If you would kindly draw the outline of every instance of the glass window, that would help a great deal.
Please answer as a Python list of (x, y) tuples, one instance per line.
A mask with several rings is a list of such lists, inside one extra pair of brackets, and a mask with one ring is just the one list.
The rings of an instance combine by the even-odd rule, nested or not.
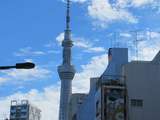
[(136, 107), (143, 107), (143, 100), (139, 99), (131, 99), (131, 106)]

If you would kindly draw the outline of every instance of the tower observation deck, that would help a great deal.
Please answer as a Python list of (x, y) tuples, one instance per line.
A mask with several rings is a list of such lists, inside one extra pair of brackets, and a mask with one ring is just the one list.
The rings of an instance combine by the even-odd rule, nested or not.
[(60, 101), (59, 116), (59, 120), (68, 120), (68, 114), (69, 102), (71, 97), (72, 91), (72, 81), (74, 77), (75, 73), (75, 71), (74, 67), (71, 63), (71, 49), (73, 45), (71, 38), (70, 21), (70, 0), (67, 0), (67, 10), (66, 15), (67, 13), (66, 18), (66, 28), (63, 43), (62, 41), (63, 53), (63, 61), (61, 65), (59, 67), (58, 65), (58, 70), (59, 76), (61, 80), (61, 86)]

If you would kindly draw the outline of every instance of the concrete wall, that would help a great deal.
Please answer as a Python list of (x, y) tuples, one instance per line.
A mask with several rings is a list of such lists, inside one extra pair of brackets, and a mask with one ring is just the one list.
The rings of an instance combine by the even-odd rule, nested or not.
[[(101, 77), (101, 78), (110, 75), (119, 75), (120, 72), (121, 74), (121, 66), (123, 65), (122, 73), (121, 75), (126, 77), (126, 82), (128, 93), (128, 113), (129, 119), (127, 120), (159, 120), (160, 118), (160, 65), (159, 60), (160, 60), (159, 55), (158, 53), (158, 57), (154, 57), (157, 58), (150, 62), (143, 61), (139, 61), (127, 63), (127, 56), (125, 56), (127, 52), (126, 53), (124, 48), (124, 53), (125, 58), (123, 58), (119, 53), (119, 58), (115, 55), (116, 57), (114, 62), (113, 63), (115, 64), (111, 64), (107, 68)], [(99, 90), (96, 94), (96, 83), (98, 79), (98, 78), (91, 79), (91, 84), (90, 91), (88, 95), (81, 106), (80, 107), (77, 114), (78, 114), (78, 120), (95, 120), (96, 118), (96, 101), (101, 101), (100, 96), (100, 92)], [(136, 104), (136, 105), (131, 104), (131, 100), (141, 101), (143, 103), (140, 105)], [(120, 63), (118, 59), (122, 59), (121, 58), (121, 57), (124, 59), (124, 62), (120, 60)], [(114, 54), (113, 57), (110, 61), (110, 63), (114, 60)], [(116, 52), (119, 49), (115, 49)], [(106, 79), (108, 78), (104, 79), (102, 80), (108, 80)], [(116, 67), (117, 65), (118, 63), (118, 67)]]
[(80, 120), (95, 120), (96, 111), (95, 110), (95, 99), (96, 87), (96, 83), (98, 79), (99, 78), (91, 78), (90, 83), (91, 87), (90, 85), (90, 91), (88, 95), (85, 100), (84, 99), (82, 106), (81, 104), (79, 111), (78, 109), (78, 114), (77, 119)]
[(93, 120), (101, 120), (101, 116), (102, 118), (101, 113), (102, 112), (101, 109), (102, 109), (101, 102), (102, 102), (101, 97), (101, 89), (98, 89), (95, 95), (94, 110), (95, 108), (95, 119)]
[(29, 119), (27, 120), (40, 120), (41, 118), (41, 110), (34, 106), (30, 105), (29, 106)]
[[(151, 63), (152, 62), (142, 62), (138, 61), (140, 62), (132, 62), (124, 66), (123, 71), (123, 75), (127, 76), (126, 77), (126, 82), (128, 90), (129, 102), (129, 120), (159, 120), (160, 118), (160, 65)], [(143, 106), (141, 107), (131, 105), (131, 99), (143, 100)]]
[(119, 76), (121, 76), (122, 68), (123, 65), (128, 63), (128, 49), (126, 48), (110, 48), (108, 54), (108, 65), (105, 71), (104, 72), (101, 77), (106, 81), (106, 80), (111, 79), (119, 79)]
[(85, 94), (75, 93), (77, 94), (72, 94), (69, 106), (69, 120), (76, 120), (77, 116), (77, 112), (81, 104), (83, 104), (83, 102), (85, 99), (87, 95)]

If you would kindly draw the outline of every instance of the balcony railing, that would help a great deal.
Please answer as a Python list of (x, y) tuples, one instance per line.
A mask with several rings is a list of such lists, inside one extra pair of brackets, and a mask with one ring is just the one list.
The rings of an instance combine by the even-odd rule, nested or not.
[(105, 85), (112, 85), (125, 86), (126, 84), (126, 80), (125, 76), (115, 75), (108, 75), (104, 76), (104, 75), (100, 77), (98, 81), (96, 87), (97, 85), (97, 90), (100, 86)]

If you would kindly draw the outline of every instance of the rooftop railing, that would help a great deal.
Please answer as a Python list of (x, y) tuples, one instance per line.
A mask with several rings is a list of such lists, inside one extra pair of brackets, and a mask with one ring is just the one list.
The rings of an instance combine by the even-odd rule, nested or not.
[(22, 100), (20, 101), (14, 100), (11, 101), (11, 106), (15, 106), (24, 105), (28, 105), (29, 103), (29, 101), (27, 100)]

